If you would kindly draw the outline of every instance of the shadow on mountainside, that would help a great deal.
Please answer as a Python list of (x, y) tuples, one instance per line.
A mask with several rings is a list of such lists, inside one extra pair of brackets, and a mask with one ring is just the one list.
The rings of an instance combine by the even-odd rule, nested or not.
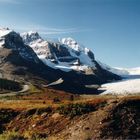
[(127, 79), (140, 79), (140, 75), (130, 75), (125, 78)]

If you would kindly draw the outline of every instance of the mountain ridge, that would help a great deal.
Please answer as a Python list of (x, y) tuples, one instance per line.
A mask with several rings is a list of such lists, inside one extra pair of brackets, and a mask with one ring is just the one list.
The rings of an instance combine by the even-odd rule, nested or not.
[[(59, 42), (55, 43), (57, 42), (53, 42), (47, 41), (41, 38), (37, 32), (29, 32), (21, 34), (21, 35), (25, 44), (29, 45), (34, 51), (42, 61), (51, 67), (55, 69), (60, 69), (64, 71), (76, 70), (79, 69), (79, 71), (82, 70), (84, 71), (85, 67), (87, 69), (90, 67), (92, 67), (96, 69), (94, 62), (94, 54), (90, 50), (85, 47), (79, 45), (74, 39), (70, 38), (63, 38), (57, 41)], [(45, 59), (46, 58), (48, 59)]]
[[(2, 42), (0, 48), (1, 49), (0, 54), (0, 59), (3, 60), (1, 64), (1, 69), (3, 72), (4, 78), (10, 77), (14, 77), (18, 80), (22, 79), (23, 82), (29, 81), (41, 85), (41, 81), (45, 81), (47, 83), (53, 82), (61, 78), (65, 81), (61, 84), (56, 87), (60, 89), (78, 93), (87, 92), (87, 90), (91, 91), (93, 93), (94, 89), (87, 89), (86, 85), (100, 84), (109, 81), (122, 79), (118, 76), (108, 71), (103, 69), (96, 61), (94, 55), (90, 50), (86, 48), (82, 49), (77, 42), (73, 41), (72, 44), (69, 38), (69, 42), (65, 44), (60, 42), (59, 43), (46, 41), (40, 37), (38, 33), (30, 32), (28, 36), (30, 43), (25, 43), (23, 38), (20, 34), (15, 32), (8, 29), (4, 29), (5, 35), (0, 34), (0, 42)], [(80, 52), (73, 49), (73, 46), (67, 46), (73, 44), (77, 46), (80, 50)], [(41, 80), (33, 80), (36, 76)], [(43, 57), (40, 51), (41, 48), (43, 52)], [(70, 68), (72, 67), (76, 67), (76, 69)], [(34, 35), (31, 38), (30, 35)]]

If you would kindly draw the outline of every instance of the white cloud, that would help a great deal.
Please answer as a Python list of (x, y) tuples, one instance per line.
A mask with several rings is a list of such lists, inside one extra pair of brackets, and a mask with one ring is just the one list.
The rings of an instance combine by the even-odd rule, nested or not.
[(89, 32), (93, 31), (93, 29), (87, 28), (77, 28), (79, 27), (75, 28), (77, 27), (73, 28), (59, 28), (43, 26), (31, 24), (26, 24), (26, 23), (23, 25), (18, 25), (14, 26), (16, 25), (6, 26), (14, 30), (23, 33), (21, 32), (36, 31), (40, 33), (38, 34), (47, 35), (56, 35), (60, 34), (59, 35), (63, 34), (78, 33), (85, 32)]
[(58, 29), (56, 30), (52, 29), (54, 30), (48, 29), (50, 30), (43, 31), (39, 31), (39, 33), (45, 35), (49, 35), (62, 34), (76, 33), (81, 32), (87, 32), (92, 30), (90, 29)]
[(78, 28), (56, 28), (48, 27), (33, 25), (34, 26), (29, 25), (31, 26), (26, 26), (25, 28), (23, 27), (15, 28), (15, 30), (20, 30), (18, 31), (23, 32), (32, 31), (30, 30), (35, 31), (36, 31), (43, 35), (51, 35), (64, 34), (75, 33), (82, 32), (86, 32), (93, 31), (93, 29)]

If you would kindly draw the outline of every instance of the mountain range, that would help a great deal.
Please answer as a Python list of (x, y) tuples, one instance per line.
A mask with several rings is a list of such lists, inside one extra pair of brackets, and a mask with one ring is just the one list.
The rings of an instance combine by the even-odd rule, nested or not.
[(2, 28), (0, 31), (0, 76), (10, 80), (14, 80), (25, 83), (28, 82), (38, 85), (47, 85), (60, 79), (63, 79), (61, 83), (55, 85), (54, 89), (55, 88), (61, 89), (72, 92), (77, 93), (93, 92), (94, 88), (88, 88), (94, 85), (99, 85), (103, 83), (121, 79), (121, 76), (118, 75), (109, 70), (96, 60), (93, 52), (89, 49), (80, 44), (72, 38), (64, 38), (56, 40), (50, 40), (44, 39), (36, 32), (31, 31), (26, 33), (21, 33), (21, 34), (7, 28)]

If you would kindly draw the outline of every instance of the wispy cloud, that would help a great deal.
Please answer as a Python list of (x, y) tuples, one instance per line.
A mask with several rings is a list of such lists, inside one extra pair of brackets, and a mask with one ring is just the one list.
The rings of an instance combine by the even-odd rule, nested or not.
[(63, 34), (68, 34), (72, 33), (85, 32), (91, 31), (91, 29), (80, 29), (76, 28), (74, 29), (58, 29), (54, 30), (53, 28), (53, 30), (51, 29), (42, 31), (38, 31), (41, 33), (39, 34), (48, 35)]
[(38, 26), (27, 26), (29, 27), (15, 28), (21, 32), (28, 31), (33, 30), (31, 31), (36, 31), (43, 35), (53, 35), (64, 34), (77, 33), (84, 32), (88, 32), (93, 31), (93, 29), (85, 28), (54, 28), (50, 27)]
[(20, 4), (22, 2), (19, 0), (0, 0), (0, 3), (11, 4)]

